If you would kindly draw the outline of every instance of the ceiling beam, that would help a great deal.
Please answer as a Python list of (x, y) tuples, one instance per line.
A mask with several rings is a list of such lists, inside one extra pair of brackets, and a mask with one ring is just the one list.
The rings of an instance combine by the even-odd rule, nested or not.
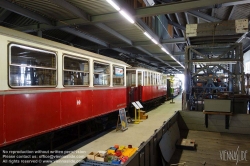
[(206, 14), (198, 11), (188, 11), (187, 13), (198, 18), (200, 18), (204, 20), (204, 21), (211, 22), (218, 22), (222, 21), (219, 19)]
[[(156, 45), (150, 40), (146, 41), (142, 41), (134, 42), (133, 43), (132, 45), (116, 44), (112, 44), (112, 46), (110, 47), (119, 48), (117, 47), (121, 48), (130, 47), (137, 46), (141, 46)], [(182, 43), (186, 43), (186, 41), (184, 37), (179, 37), (181, 38), (176, 38), (162, 39), (160, 42), (160, 44), (173, 44)]]
[(232, 6), (245, 4), (250, 3), (250, 0), (245, 0), (241, 1), (229, 2), (228, 2), (221, 5), (221, 6), (225, 7), (223, 6)]
[(185, 11), (185, 16), (187, 24), (191, 24), (190, 23), (187, 13)]
[[(177, 30), (176, 25), (177, 27), (177, 23), (174, 23), (171, 18), (170, 15), (171, 14), (167, 14), (168, 19), (167, 20), (169, 24), (173, 26), (175, 32), (178, 37), (180, 37), (179, 31)], [(175, 24), (176, 26), (172, 25)]]
[(187, 29), (185, 27), (177, 23), (172, 21), (169, 16), (168, 22), (171, 26), (172, 25), (177, 28), (181, 30), (185, 30), (184, 31)]
[(179, 70), (172, 66), (168, 63), (158, 57), (155, 56), (146, 50), (138, 46), (136, 48), (142, 51), (148, 55), (160, 61), (170, 67), (177, 71), (179, 71)]
[(52, 25), (52, 21), (38, 14), (23, 8), (17, 5), (6, 0), (0, 0), (0, 4), (1, 8), (3, 8), (13, 12), (21, 15), (39, 22), (42, 23), (50, 25)]
[(185, 55), (185, 52), (174, 52), (173, 55), (176, 56), (181, 55)]
[(110, 34), (111, 34), (117, 38), (118, 38), (124, 42), (130, 45), (133, 45), (132, 41), (125, 37), (120, 34), (114, 30), (102, 23), (98, 23), (94, 25), (101, 29), (109, 33)]
[(157, 15), (174, 13), (183, 12), (209, 6), (212, 6), (216, 4), (220, 4), (232, 2), (231, 3), (237, 2), (237, 3), (241, 2), (244, 3), (244, 0), (193, 0), (191, 1), (183, 1), (171, 3), (167, 3), (165, 4), (159, 5), (143, 8), (136, 9), (135, 15), (133, 16), (138, 17), (144, 17), (153, 16)]
[[(178, 24), (182, 26), (179, 19), (178, 13), (175, 13), (175, 16), (177, 20)], [(185, 37), (185, 33), (183, 31), (185, 30), (181, 30), (183, 37)]]
[(162, 39), (161, 42), (163, 44), (171, 44), (182, 43), (186, 43), (186, 41), (184, 37), (179, 37), (181, 38), (174, 38), (166, 39)]
[(11, 11), (7, 10), (4, 9), (0, 14), (0, 22), (3, 22), (11, 13)]
[(236, 7), (237, 6), (232, 6), (231, 9), (230, 13), (228, 17), (228, 21), (229, 19), (230, 21), (233, 14)]
[(211, 11), (211, 16), (214, 17), (215, 13), (215, 8), (213, 7)]
[(81, 38), (86, 39), (90, 41), (98, 44), (109, 48), (110, 46), (109, 44), (105, 42), (94, 37), (84, 33), (81, 33), (81, 32), (74, 29), (73, 28), (65, 27), (66, 28), (61, 28), (61, 30), (62, 30), (73, 35), (77, 36)]
[(73, 14), (86, 21), (90, 21), (90, 15), (84, 12), (80, 9), (76, 7), (70, 3), (64, 0), (49, 0), (53, 3), (67, 10)]

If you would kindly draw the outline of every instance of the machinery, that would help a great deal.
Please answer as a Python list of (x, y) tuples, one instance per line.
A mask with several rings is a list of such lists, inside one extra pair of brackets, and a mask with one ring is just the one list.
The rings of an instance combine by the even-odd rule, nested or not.
[[(229, 110), (228, 111), (236, 113), (246, 113), (248, 98), (249, 98), (245, 91), (243, 59), (243, 55), (242, 44), (240, 40), (248, 30), (248, 19), (242, 19), (238, 20), (232, 20), (219, 22), (196, 24), (188, 24), (186, 32), (187, 40), (196, 45), (187, 46), (185, 52), (185, 77), (186, 82), (185, 87), (185, 93), (183, 101), (183, 110), (189, 110), (204, 111), (204, 100), (211, 105), (219, 104), (223, 100), (230, 100)], [(218, 108), (214, 108), (209, 107), (209, 110), (218, 110)]]
[(186, 48), (186, 74), (185, 72), (186, 80), (186, 103), (185, 107), (189, 110), (195, 110), (202, 111), (204, 108), (204, 99), (220, 99), (224, 98), (228, 99), (232, 99), (241, 97), (245, 95), (244, 73), (243, 64), (243, 57), (242, 48), (241, 44), (237, 43), (236, 44), (218, 45), (210, 45), (190, 46)]

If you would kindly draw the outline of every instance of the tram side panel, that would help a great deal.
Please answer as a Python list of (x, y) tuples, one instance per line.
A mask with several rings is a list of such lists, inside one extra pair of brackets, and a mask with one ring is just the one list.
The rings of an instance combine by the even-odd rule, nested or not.
[(1, 94), (0, 99), (0, 134), (1, 132), (0, 137), (0, 147), (4, 142), (4, 133), (5, 135), (4, 131), (4, 127), (3, 116), (4, 112), (3, 113), (4, 110), (3, 102), (4, 98)]
[(152, 87), (153, 89), (153, 97), (156, 98), (160, 97), (160, 92), (161, 92), (159, 88), (158, 90), (158, 86), (154, 86)]
[(62, 93), (62, 125), (66, 125), (93, 118), (94, 117), (100, 116), (117, 110), (126, 107), (126, 90), (125, 88), (121, 88), (119, 89), (104, 89), (90, 90), (78, 91), (66, 92)]
[(94, 90), (93, 93), (93, 112), (92, 116), (102, 115), (111, 111), (112, 109), (112, 90), (110, 89), (104, 89), (100, 90)]
[(140, 87), (141, 89), (141, 101), (144, 102), (160, 97), (166, 95), (166, 88), (162, 88), (158, 86), (142, 86)]
[(124, 88), (120, 88), (114, 89), (111, 91), (113, 92), (112, 97), (111, 95), (113, 101), (113, 105), (112, 110), (117, 110), (122, 108), (126, 108), (127, 106), (127, 99), (126, 94), (127, 94), (125, 86)]
[(7, 144), (18, 141), (40, 134), (50, 131), (59, 127), (60, 125), (60, 93), (52, 92), (54, 93), (35, 93), (25, 94), (5, 95), (5, 113), (4, 117), (6, 141)]
[(92, 103), (93, 97), (93, 91), (91, 90), (85, 90), (79, 91), (81, 90), (78, 91), (62, 92), (61, 97), (61, 106), (62, 104), (61, 111), (61, 125), (64, 126), (70, 124), (88, 119), (89, 119), (94, 116), (93, 113)]
[(153, 93), (152, 95), (152, 87), (150, 86), (140, 86), (141, 92), (141, 101), (144, 102), (148, 101), (148, 100), (152, 99), (153, 95), (152, 97)]

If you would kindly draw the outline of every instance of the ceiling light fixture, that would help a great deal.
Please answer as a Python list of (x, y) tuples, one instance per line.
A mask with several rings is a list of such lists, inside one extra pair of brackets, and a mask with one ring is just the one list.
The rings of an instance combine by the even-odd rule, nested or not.
[(152, 37), (146, 32), (144, 32), (144, 36), (145, 35), (150, 39), (152, 39)]
[(157, 44), (159, 43), (146, 32), (144, 32), (144, 36), (145, 35), (150, 39), (156, 44)]
[(170, 54), (164, 47), (161, 47), (161, 48), (165, 53)]
[(111, 0), (106, 0), (108, 3), (118, 11), (122, 10), (120, 8), (120, 7)]
[(184, 68), (185, 68), (175, 57), (168, 52), (165, 48), (161, 46), (161, 49), (166, 53), (175, 61), (181, 66)]
[(130, 16), (123, 10), (121, 10), (119, 11), (121, 15), (125, 17), (130, 23), (134, 24), (135, 23), (133, 19), (132, 20), (131, 16)]
[(156, 40), (152, 38), (151, 40), (156, 44), (158, 44), (158, 42)]

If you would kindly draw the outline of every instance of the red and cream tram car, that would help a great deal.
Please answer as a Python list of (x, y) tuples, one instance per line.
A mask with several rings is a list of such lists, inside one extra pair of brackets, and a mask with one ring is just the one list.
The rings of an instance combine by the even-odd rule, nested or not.
[(142, 68), (130, 68), (128, 69), (127, 70), (127, 96), (128, 106), (131, 106), (131, 102), (138, 101), (139, 101), (145, 106), (147, 106), (147, 104), (152, 104), (152, 102), (154, 102), (165, 101), (167, 96), (167, 75), (154, 71)]
[[(1, 52), (0, 57), (1, 66), (0, 77), (0, 147), (19, 141), (73, 124), (95, 117), (112, 112), (127, 106), (126, 89), (126, 69), (129, 65), (121, 61), (110, 58), (62, 44), (2, 27), (0, 27), (0, 48)], [(149, 94), (143, 94), (143, 100), (147, 98)]]

